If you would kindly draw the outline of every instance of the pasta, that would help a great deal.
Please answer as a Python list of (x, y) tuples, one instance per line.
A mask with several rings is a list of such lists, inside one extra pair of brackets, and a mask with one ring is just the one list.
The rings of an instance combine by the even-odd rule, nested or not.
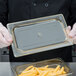
[(20, 74), (17, 76), (58, 76), (60, 75), (67, 76), (63, 74), (67, 74), (66, 73), (64, 69), (64, 67), (60, 67), (60, 65), (59, 65), (55, 68), (49, 68), (48, 65), (43, 67), (38, 67), (30, 66), (28, 67)]

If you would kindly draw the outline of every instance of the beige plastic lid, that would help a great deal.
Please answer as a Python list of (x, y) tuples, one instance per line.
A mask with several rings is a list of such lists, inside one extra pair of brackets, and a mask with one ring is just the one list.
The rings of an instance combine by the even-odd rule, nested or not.
[(68, 46), (73, 45), (73, 44), (72, 40), (68, 37), (66, 32), (65, 30), (67, 26), (67, 25), (64, 18), (62, 14), (58, 14), (58, 15), (49, 16), (40, 18), (33, 19), (22, 21), (11, 23), (10, 22), (7, 26), (9, 30), (12, 35), (13, 39), (12, 47), (13, 51), (15, 57), (19, 57), (21, 56), (28, 55), (36, 53), (50, 50), (54, 49)]

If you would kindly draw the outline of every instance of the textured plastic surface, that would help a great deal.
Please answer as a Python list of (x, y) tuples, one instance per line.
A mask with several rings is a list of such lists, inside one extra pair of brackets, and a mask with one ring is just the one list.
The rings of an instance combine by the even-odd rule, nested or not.
[(58, 43), (63, 42), (65, 41), (66, 37), (64, 31), (63, 32), (62, 27), (60, 23), (61, 22), (59, 22), (55, 20), (50, 21), (49, 19), (49, 21), (41, 22), (40, 23), (27, 26), (23, 27), (25, 26), (18, 27), (20, 28), (15, 28), (15, 30), (14, 31), (17, 44), (17, 46), (18, 48), (26, 51), (27, 50), (36, 48), (45, 46)]
[(13, 37), (13, 42), (12, 46), (15, 58), (16, 57), (27, 55), (36, 53), (40, 52), (54, 49), (63, 47), (72, 45), (73, 44), (72, 42), (67, 35), (65, 30), (67, 26), (65, 21), (63, 15), (59, 14), (59, 15), (50, 16), (41, 18), (34, 19), (23, 21), (12, 23), (8, 24), (7, 26), (9, 30)]

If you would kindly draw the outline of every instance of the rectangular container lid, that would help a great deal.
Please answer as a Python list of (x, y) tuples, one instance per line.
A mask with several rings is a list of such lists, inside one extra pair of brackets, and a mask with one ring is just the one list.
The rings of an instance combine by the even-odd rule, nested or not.
[(12, 35), (13, 39), (12, 50), (13, 48), (14, 55), (15, 57), (19, 57), (22, 56), (36, 53), (40, 52), (54, 49), (63, 47), (73, 45), (72, 41), (67, 35), (65, 30), (67, 26), (63, 16), (62, 14), (57, 14), (59, 15), (50, 16), (39, 18), (28, 20), (22, 21), (11, 23), (10, 22), (7, 26), (9, 30)]

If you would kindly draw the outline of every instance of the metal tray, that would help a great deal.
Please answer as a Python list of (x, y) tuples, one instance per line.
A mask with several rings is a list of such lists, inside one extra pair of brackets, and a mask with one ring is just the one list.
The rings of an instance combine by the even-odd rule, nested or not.
[[(55, 58), (55, 59), (46, 60), (42, 61), (29, 64), (19, 65), (17, 67), (17, 65), (14, 67), (12, 67), (13, 72), (15, 76), (20, 76), (18, 75), (22, 73), (22, 71), (23, 71), (29, 66), (34, 65), (32, 66), (38, 67), (42, 67), (47, 65), (51, 68), (56, 68), (58, 64), (59, 65), (62, 67), (64, 67), (64, 69), (67, 74), (61, 75), (58, 76), (72, 76), (73, 74), (72, 70), (69, 68), (63, 60), (59, 58)], [(54, 76), (55, 76), (55, 75), (54, 74)]]
[(67, 35), (65, 30), (67, 26), (67, 25), (64, 18), (62, 14), (57, 15), (51, 16), (39, 18), (28, 20), (17, 22), (11, 23), (7, 25), (7, 26), (9, 30), (12, 35), (13, 39), (12, 50), (13, 48), (14, 55), (15, 57), (19, 57), (22, 56), (36, 53), (40, 52), (54, 49), (63, 47), (73, 45), (72, 41)]

